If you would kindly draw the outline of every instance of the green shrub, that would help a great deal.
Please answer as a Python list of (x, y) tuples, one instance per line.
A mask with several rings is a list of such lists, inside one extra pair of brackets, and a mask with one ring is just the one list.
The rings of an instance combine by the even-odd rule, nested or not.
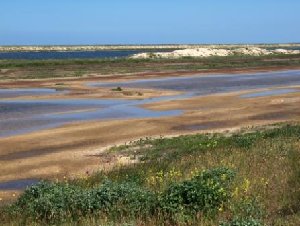
[(256, 132), (254, 133), (245, 134), (243, 135), (239, 134), (235, 134), (230, 138), (229, 139), (232, 145), (233, 144), (235, 147), (249, 149), (252, 145), (256, 143), (256, 141), (260, 138), (262, 138), (262, 134), (260, 132)]
[(205, 171), (191, 180), (173, 184), (163, 193), (161, 203), (161, 208), (166, 212), (171, 214), (179, 212), (184, 212), (193, 214), (199, 212), (209, 213), (213, 213), (221, 207), (230, 197), (230, 191), (229, 186), (234, 177), (234, 172), (226, 168), (216, 168), (216, 169)]
[(93, 191), (93, 208), (98, 209), (107, 213), (114, 212), (120, 214), (138, 215), (142, 215), (146, 214), (153, 213), (157, 204), (157, 198), (154, 192), (149, 191), (143, 188), (139, 187), (135, 184), (131, 183), (115, 183), (108, 181), (101, 186)]
[(42, 182), (26, 190), (15, 205), (14, 208), (16, 212), (21, 211), (27, 215), (25, 216), (47, 222), (60, 222), (69, 218), (76, 220), (80, 217), (90, 214), (103, 213), (110, 215), (116, 215), (121, 213), (124, 215), (137, 215), (141, 216), (146, 213), (153, 213), (154, 210), (157, 204), (156, 197), (154, 193), (138, 187), (134, 184), (128, 183), (118, 184), (107, 181), (100, 186), (92, 189), (87, 189), (63, 183), (58, 183)]
[(61, 183), (41, 182), (27, 189), (17, 202), (12, 206), (12, 213), (22, 212), (22, 215), (29, 219), (32, 219), (50, 223), (63, 222), (68, 219), (77, 220), (82, 216), (103, 214), (110, 218), (116, 219), (121, 216), (144, 218), (158, 214), (162, 214), (166, 217), (173, 216), (183, 213), (183, 215), (190, 216), (197, 212), (202, 212), (206, 214), (214, 212), (231, 197), (229, 187), (234, 175), (232, 171), (226, 168), (216, 168), (216, 169), (205, 171), (190, 180), (172, 184), (163, 193), (150, 191), (138, 184), (125, 182), (121, 183), (105, 181), (102, 184), (92, 188), (86, 188), (66, 183)]
[(120, 87), (116, 87), (118, 88), (113, 88), (112, 91), (116, 91), (119, 92), (124, 90)]
[(63, 183), (57, 183), (41, 182), (27, 189), (24, 193), (19, 199), (15, 205), (16, 209), (22, 210), (29, 217), (42, 220), (51, 222), (63, 219), (67, 217), (76, 218), (78, 214), (82, 215), (89, 211), (90, 201), (88, 198), (91, 192), (82, 190), (78, 187)]

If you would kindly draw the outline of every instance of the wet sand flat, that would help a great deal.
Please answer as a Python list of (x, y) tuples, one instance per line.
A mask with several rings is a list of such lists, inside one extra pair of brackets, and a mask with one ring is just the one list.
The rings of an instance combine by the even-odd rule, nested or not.
[[(300, 71), (287, 71), (263, 73), (237, 75), (223, 74), (225, 75), (194, 76), (179, 78), (151, 79), (132, 81), (120, 83), (94, 83), (88, 84), (89, 86), (112, 87), (118, 86), (139, 89), (171, 90), (179, 92), (183, 92), (183, 94), (164, 97), (150, 98), (145, 97), (138, 100), (124, 100), (116, 98), (112, 99), (95, 99), (91, 98), (81, 99), (66, 99), (22, 100), (20, 95), (23, 91), (23, 96), (27, 95), (28, 90), (11, 89), (9, 93), (13, 96), (19, 95), (17, 100), (0, 100), (0, 129), (0, 137), (10, 136), (59, 126), (68, 123), (87, 120), (95, 120), (137, 118), (172, 116), (182, 114), (177, 108), (172, 111), (153, 111), (138, 107), (143, 104), (155, 103), (160, 101), (185, 99), (194, 96), (200, 96), (221, 93), (272, 87), (280, 85), (284, 86), (300, 84)], [(266, 91), (265, 95), (269, 95), (273, 92), (281, 94), (292, 92), (294, 90), (284, 89), (286, 90)], [(46, 90), (40, 88), (42, 96)], [(35, 89), (35, 96), (39, 89)], [(248, 95), (260, 95), (258, 94), (245, 94)]]
[[(0, 129), (1, 127), (0, 137), (4, 137), (31, 132), (38, 130), (56, 127), (67, 123), (90, 120), (96, 120), (115, 119), (138, 118), (170, 116), (181, 114), (181, 111), (152, 111), (138, 106), (141, 104), (150, 103), (168, 99), (171, 97), (166, 97), (164, 98), (154, 98), (142, 100), (121, 100), (113, 99), (109, 100), (91, 99), (72, 99), (68, 100), (64, 99), (46, 100), (10, 100), (0, 101)], [(176, 99), (176, 95), (172, 98)]]
[(169, 90), (173, 90), (192, 93), (194, 96), (239, 91), (253, 89), (265, 88), (279, 86), (300, 85), (300, 70), (293, 70), (291, 71), (286, 71), (244, 74), (240, 75), (224, 74), (219, 74), (203, 76), (194, 75), (189, 77), (157, 79), (149, 79), (125, 82), (117, 83), (93, 83), (92, 86), (109, 87), (115, 87), (146, 88)]
[[(26, 100), (20, 100), (23, 98), (4, 99), (1, 103), (9, 103), (14, 106), (5, 113), (1, 111), (2, 117), (0, 123), (2, 128), (7, 128), (5, 133), (10, 130), (9, 120), (21, 119), (14, 124), (19, 125), (22, 120), (29, 120), (32, 115), (34, 119), (29, 125), (35, 121), (37, 116), (40, 117), (50, 112), (55, 117), (63, 119), (56, 128), (44, 129), (19, 135), (0, 138), (0, 182), (9, 184), (15, 181), (34, 180), (41, 178), (60, 178), (64, 176), (75, 176), (89, 171), (112, 167), (116, 160), (108, 160), (99, 156), (105, 146), (122, 143), (148, 136), (162, 136), (196, 133), (201, 132), (237, 129), (241, 127), (288, 121), (300, 120), (300, 94), (299, 89), (300, 75), (299, 71), (275, 72), (274, 84), (264, 80), (271, 77), (270, 73), (266, 75), (256, 74), (247, 77), (226, 75), (230, 82), (226, 81), (225, 91), (221, 88), (216, 90), (212, 89), (214, 80), (209, 80), (205, 86), (195, 82), (185, 81), (183, 86), (182, 94), (159, 98), (121, 99), (90, 99), (86, 98), (62, 100), (58, 98), (53, 102), (34, 98)], [(177, 80), (177, 85), (171, 78), (171, 84), (162, 84), (161, 80), (157, 81), (158, 85), (149, 80), (151, 86), (143, 84), (146, 88), (159, 88), (162, 93), (164, 88), (168, 87), (178, 91), (177, 87), (181, 87), (181, 79)], [(80, 122), (77, 117), (72, 121), (65, 121), (64, 117), (68, 117), (73, 114), (79, 117), (85, 116), (85, 120)], [(67, 102), (79, 102), (79, 108), (69, 109)], [(44, 107), (39, 103), (55, 104), (52, 108)], [(132, 83), (132, 81), (126, 85), (135, 84), (132, 88), (137, 89), (136, 84), (140, 85), (138, 81)], [(108, 109), (104, 115), (99, 113), (104, 109)], [(117, 118), (110, 117), (114, 114), (120, 114)], [(86, 101), (84, 106), (80, 105), (80, 101)], [(64, 104), (55, 106), (60, 100)], [(251, 86), (245, 87), (247, 80)], [(115, 101), (114, 105), (109, 105), (110, 101)], [(88, 115), (97, 112), (95, 117)], [(91, 109), (90, 113), (83, 110), (85, 109)], [(11, 128), (11, 131), (15, 131), (19, 128)], [(138, 111), (145, 111), (140, 116)], [(28, 103), (24, 107), (20, 103)], [(126, 112), (131, 116), (126, 118)], [(247, 94), (252, 96), (243, 98)], [(70, 114), (63, 114), (69, 110)], [(115, 84), (105, 84), (110, 86)], [(109, 117), (104, 117), (106, 113)], [(5, 118), (10, 119), (5, 122)], [(260, 80), (259, 76), (264, 79)], [(126, 108), (130, 108), (127, 112)]]

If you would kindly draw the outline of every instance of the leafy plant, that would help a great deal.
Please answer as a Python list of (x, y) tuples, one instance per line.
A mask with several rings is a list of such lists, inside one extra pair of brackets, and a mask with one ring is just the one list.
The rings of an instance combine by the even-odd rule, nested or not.
[(82, 216), (93, 214), (104, 214), (108, 216), (121, 216), (142, 217), (151, 216), (158, 213), (158, 210), (166, 216), (171, 216), (180, 212), (190, 215), (197, 212), (201, 211), (205, 213), (210, 213), (214, 211), (218, 208), (230, 198), (229, 186), (235, 174), (230, 170), (226, 168), (218, 168), (205, 171), (190, 180), (184, 181), (177, 184), (175, 183), (161, 193), (157, 193), (148, 190), (134, 183), (118, 183), (106, 181), (99, 186), (88, 189), (66, 183), (61, 183), (41, 182), (27, 189), (17, 202), (13, 207), (15, 213), (21, 211), (29, 218), (38, 219), (43, 222), (62, 222), (69, 218), (76, 220)]
[(207, 213), (211, 213), (215, 212), (225, 203), (229, 200), (230, 196), (230, 191), (229, 186), (234, 177), (234, 172), (226, 168), (217, 168), (211, 170), (205, 171), (199, 175), (188, 181), (184, 181), (180, 183), (175, 183), (172, 185), (163, 193), (161, 203), (162, 201), (162, 209), (168, 213), (185, 212), (196, 213), (201, 211)]

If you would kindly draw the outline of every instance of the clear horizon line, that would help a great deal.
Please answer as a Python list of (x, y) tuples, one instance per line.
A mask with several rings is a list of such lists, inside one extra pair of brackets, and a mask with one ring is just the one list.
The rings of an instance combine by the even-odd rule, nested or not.
[(187, 45), (234, 45), (281, 45), (300, 44), (300, 42), (252, 42), (254, 43), (248, 42), (243, 42), (239, 43), (152, 43), (144, 44), (146, 43), (140, 44), (121, 44), (123, 43), (115, 44), (86, 44), (88, 43), (82, 44), (0, 44), (0, 47), (22, 47), (29, 46), (27, 47), (36, 46), (44, 47), (49, 46), (169, 46), (176, 45), (180, 46)]

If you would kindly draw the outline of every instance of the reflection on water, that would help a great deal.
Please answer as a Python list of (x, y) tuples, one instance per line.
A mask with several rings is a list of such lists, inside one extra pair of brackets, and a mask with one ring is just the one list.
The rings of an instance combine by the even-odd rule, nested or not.
[(93, 83), (89, 85), (100, 87), (116, 87), (145, 88), (164, 89), (180, 91), (193, 93), (193, 95), (206, 95), (220, 93), (230, 92), (254, 89), (265, 88), (270, 88), (275, 86), (279, 86), (300, 85), (300, 73), (299, 69), (294, 71), (286, 71), (262, 73), (251, 74), (235, 75), (230, 74), (202, 76), (202, 75), (176, 78), (176, 77), (161, 79), (148, 79), (133, 81), (117, 83)]
[(160, 111), (156, 111), (145, 109), (138, 106), (142, 104), (157, 102), (163, 100), (169, 100), (183, 98), (188, 95), (177, 95), (179, 96), (152, 98), (141, 100), (131, 100), (109, 99), (70, 99), (30, 100), (6, 100), (0, 101), (0, 137), (5, 137), (29, 132), (37, 130), (56, 127), (65, 123), (88, 120), (105, 119), (115, 119), (138, 118), (172, 116), (181, 114), (181, 110)]

